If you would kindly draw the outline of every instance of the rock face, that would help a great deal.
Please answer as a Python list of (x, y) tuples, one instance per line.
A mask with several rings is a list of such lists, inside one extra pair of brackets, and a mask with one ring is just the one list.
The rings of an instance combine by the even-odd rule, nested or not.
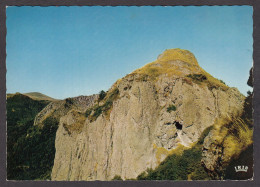
[[(119, 80), (111, 87), (104, 99), (100, 100), (92, 98), (90, 104), (82, 104), (86, 107), (75, 107), (59, 115), (60, 121), (55, 143), (56, 151), (54, 164), (52, 172), (52, 180), (111, 180), (116, 174), (125, 179), (135, 178), (148, 168), (155, 168), (170, 154), (174, 153), (175, 149), (180, 146), (189, 147), (197, 141), (203, 131), (214, 124), (217, 119), (224, 119), (228, 116), (237, 116), (241, 114), (245, 97), (235, 88), (230, 88), (204, 71), (198, 64), (195, 57), (189, 51), (178, 49), (171, 49), (166, 51), (155, 61), (139, 69)], [(39, 114), (42, 118), (56, 108), (56, 104), (52, 104)], [(40, 118), (34, 122), (39, 125)]]

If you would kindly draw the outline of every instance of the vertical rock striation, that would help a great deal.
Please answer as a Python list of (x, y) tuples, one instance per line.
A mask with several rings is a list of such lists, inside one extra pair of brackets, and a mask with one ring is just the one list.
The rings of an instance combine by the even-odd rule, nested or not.
[[(54, 164), (52, 172), (52, 180), (111, 180), (116, 174), (125, 179), (135, 178), (148, 168), (155, 168), (169, 155), (173, 153), (179, 147), (189, 148), (197, 141), (203, 131), (214, 124), (217, 119), (224, 119), (228, 116), (236, 117), (241, 114), (245, 97), (235, 88), (230, 88), (220, 81), (214, 78), (201, 68), (193, 54), (188, 51), (179, 49), (171, 49), (158, 56), (157, 60), (127, 75), (115, 83), (107, 93), (106, 97), (100, 101), (96, 98), (89, 105), (84, 104), (85, 108), (75, 107), (59, 115), (60, 120), (55, 142), (56, 151)], [(39, 116), (51, 115), (46, 111), (39, 114)]]

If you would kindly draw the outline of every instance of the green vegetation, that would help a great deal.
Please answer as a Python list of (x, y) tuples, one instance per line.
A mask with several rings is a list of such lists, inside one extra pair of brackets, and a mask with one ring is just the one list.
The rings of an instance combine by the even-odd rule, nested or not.
[(120, 180), (124, 180), (120, 177), (122, 176), (117, 175), (116, 174), (112, 180), (114, 181), (118, 180), (116, 181)]
[(98, 105), (95, 109), (94, 107), (94, 114), (91, 116), (94, 117), (95, 120), (94, 121), (97, 119), (100, 114), (102, 114), (103, 110), (103, 105), (99, 106)]
[(71, 98), (66, 98), (65, 101), (65, 105), (64, 103), (65, 108), (69, 108), (73, 103), (73, 99)]
[(201, 74), (190, 74), (186, 76), (190, 78), (191, 78), (196, 81), (203, 82), (203, 81), (208, 79), (207, 78), (205, 75)]
[(154, 170), (149, 168), (146, 172), (141, 173), (137, 178), (139, 180), (208, 180), (209, 178), (208, 174), (206, 172), (201, 164), (202, 152), (202, 146), (204, 138), (206, 137), (212, 128), (213, 127), (208, 127), (210, 128), (205, 129), (197, 143), (191, 148), (186, 150), (184, 150), (182, 154), (174, 154), (170, 155), (155, 169)]
[(92, 111), (92, 109), (87, 109), (85, 113), (85, 116), (88, 117), (89, 117)]
[(220, 82), (226, 85), (226, 84), (223, 80), (219, 80)]
[(55, 147), (54, 147), (56, 131), (58, 126), (58, 121), (55, 119), (50, 117), (45, 119), (43, 122), (43, 127), (33, 126), (35, 116), (50, 102), (47, 101), (34, 100), (24, 95), (20, 94), (16, 94), (11, 97), (7, 98), (7, 169), (7, 180), (35, 180), (40, 179), (45, 180), (50, 178), (51, 171), (53, 164), (55, 152)]
[[(119, 94), (119, 92), (118, 88), (115, 88), (107, 94), (106, 95), (103, 99), (104, 102), (101, 105), (97, 104), (93, 107), (89, 109), (85, 112), (85, 116), (89, 118), (91, 122), (96, 120), (103, 112), (107, 115), (107, 117), (110, 112), (113, 105), (113, 101), (114, 101), (118, 98)], [(93, 110), (93, 115), (92, 113)]]
[(171, 113), (169, 112), (173, 111), (176, 111), (176, 106), (175, 105), (171, 105), (167, 108), (167, 112)]
[[(225, 91), (228, 88), (224, 81), (217, 79), (213, 77), (209, 74), (203, 70), (204, 73), (202, 74), (190, 74), (185, 77), (187, 77), (193, 80), (193, 82), (194, 82), (200, 85), (200, 84), (204, 84), (203, 83), (207, 85), (210, 90), (214, 89), (218, 89), (219, 88)], [(184, 79), (188, 84), (191, 84), (188, 80)]]
[(100, 101), (104, 99), (106, 95), (106, 92), (102, 90), (101, 90), (99, 94), (99, 96), (98, 100)]

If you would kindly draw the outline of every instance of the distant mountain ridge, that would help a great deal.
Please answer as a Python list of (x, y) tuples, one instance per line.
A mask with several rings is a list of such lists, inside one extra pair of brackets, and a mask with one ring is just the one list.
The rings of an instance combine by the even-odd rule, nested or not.
[(39, 92), (34, 92), (24, 93), (20, 93), (18, 92), (14, 94), (10, 93), (7, 93), (7, 97), (11, 97), (15, 95), (16, 94), (20, 94), (25, 95), (35, 100), (40, 100), (55, 101), (59, 99), (55, 99)]

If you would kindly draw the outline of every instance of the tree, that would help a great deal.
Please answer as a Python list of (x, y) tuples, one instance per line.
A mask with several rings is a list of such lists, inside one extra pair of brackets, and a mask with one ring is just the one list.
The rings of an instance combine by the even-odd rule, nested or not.
[(106, 92), (103, 90), (101, 90), (99, 94), (99, 99), (98, 100), (100, 101), (104, 99), (106, 95)]

